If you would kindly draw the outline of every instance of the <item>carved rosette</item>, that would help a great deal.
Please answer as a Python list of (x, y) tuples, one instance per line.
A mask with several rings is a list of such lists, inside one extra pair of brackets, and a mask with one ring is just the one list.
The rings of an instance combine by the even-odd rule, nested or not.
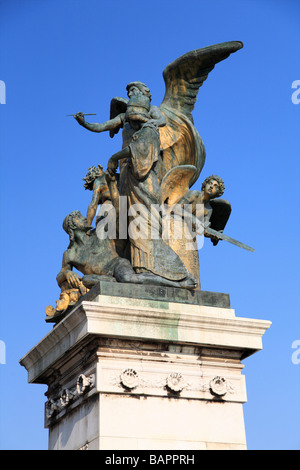
[(120, 376), (120, 382), (122, 386), (126, 389), (132, 390), (138, 386), (139, 380), (137, 372), (133, 369), (128, 368), (123, 371)]
[(228, 385), (226, 380), (225, 378), (220, 376), (215, 376), (209, 383), (209, 385), (211, 393), (217, 396), (223, 396), (227, 393), (228, 389)]
[(180, 373), (174, 372), (169, 374), (166, 380), (166, 385), (168, 389), (174, 392), (179, 393), (182, 391), (185, 385), (185, 382), (183, 377)]

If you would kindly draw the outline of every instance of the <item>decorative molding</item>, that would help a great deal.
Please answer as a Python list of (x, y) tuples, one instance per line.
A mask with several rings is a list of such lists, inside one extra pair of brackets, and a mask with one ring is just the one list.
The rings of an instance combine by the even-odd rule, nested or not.
[(63, 389), (58, 397), (49, 399), (45, 404), (45, 408), (46, 418), (48, 419), (52, 418), (56, 414), (57, 414), (70, 405), (94, 387), (95, 383), (94, 374), (87, 377), (83, 374), (80, 374), (77, 378), (75, 386), (70, 389), (67, 388)]
[(139, 382), (139, 378), (137, 373), (134, 369), (128, 368), (123, 371), (120, 376), (120, 382), (122, 386), (126, 389), (132, 390), (138, 386)]
[(142, 344), (146, 341), (158, 341), (158, 344), (165, 343), (178, 344), (185, 346), (192, 344), (206, 348), (231, 349), (238, 351), (243, 359), (256, 351), (262, 349), (262, 336), (272, 323), (266, 321), (235, 317), (233, 310), (195, 305), (191, 305), (179, 312), (168, 303), (168, 309), (159, 308), (151, 309), (144, 307), (133, 305), (106, 305), (96, 302), (82, 301), (33, 348), (20, 360), (21, 365), (25, 367), (28, 372), (28, 382), (33, 383), (48, 383), (51, 378), (50, 371), (71, 347), (76, 346), (78, 350), (89, 341), (93, 340), (97, 337), (116, 337), (130, 341), (137, 341)]
[(227, 392), (232, 388), (228, 383), (225, 378), (220, 376), (215, 376), (209, 383), (209, 387), (210, 391), (213, 395), (221, 397), (226, 395)]
[(87, 378), (84, 374), (80, 374), (77, 379), (76, 386), (76, 394), (79, 396), (81, 396), (87, 392), (94, 384), (94, 376), (92, 375), (88, 377)]
[(170, 390), (177, 393), (180, 393), (184, 388), (186, 386), (185, 381), (181, 373), (175, 372), (173, 372), (169, 374), (166, 380), (166, 387)]
[(121, 387), (128, 391), (132, 391), (136, 389), (136, 393), (139, 393), (139, 389), (156, 389), (172, 391), (178, 394), (185, 390), (188, 392), (210, 392), (211, 395), (221, 397), (225, 396), (228, 393), (233, 394), (237, 392), (236, 387), (234, 387), (230, 381), (224, 377), (220, 376), (215, 376), (210, 379), (203, 380), (202, 376), (189, 376), (186, 378), (179, 372), (172, 372), (167, 375), (154, 373), (156, 371), (150, 371), (142, 373), (142, 375), (132, 368), (126, 368), (123, 372), (114, 374), (115, 375), (109, 377), (108, 383), (114, 386)]

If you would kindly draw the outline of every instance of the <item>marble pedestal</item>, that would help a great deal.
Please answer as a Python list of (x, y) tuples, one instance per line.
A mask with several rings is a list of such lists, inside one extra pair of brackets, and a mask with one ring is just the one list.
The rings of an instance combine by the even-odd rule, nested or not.
[(92, 450), (134, 450), (246, 449), (243, 405), (246, 401), (245, 377), (241, 373), (244, 366), (240, 361), (262, 348), (262, 337), (271, 322), (237, 317), (230, 306), (229, 295), (199, 291), (193, 294), (181, 289), (125, 285), (101, 282), (74, 306), (71, 312), (62, 320), (31, 350), (19, 362), (27, 369), (29, 382), (48, 384), (45, 408), (45, 425), (49, 430), (49, 450), (87, 449)]

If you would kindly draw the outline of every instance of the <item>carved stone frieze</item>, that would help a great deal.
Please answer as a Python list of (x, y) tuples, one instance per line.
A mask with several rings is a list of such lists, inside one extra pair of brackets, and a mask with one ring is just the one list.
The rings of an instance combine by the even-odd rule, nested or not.
[(116, 372), (111, 375), (106, 375), (106, 382), (110, 385), (129, 391), (134, 391), (138, 393), (145, 389), (157, 390), (159, 394), (164, 394), (164, 391), (169, 391), (179, 394), (183, 391), (190, 392), (209, 392), (212, 396), (224, 397), (227, 393), (232, 394), (237, 392), (236, 387), (227, 379), (221, 376), (217, 376), (204, 378), (200, 376), (193, 375), (185, 376), (179, 372), (170, 372), (167, 376), (156, 371), (148, 371), (138, 372), (132, 368), (126, 368), (121, 373)]
[(64, 388), (59, 395), (54, 398), (51, 398), (46, 402), (45, 407), (46, 418), (49, 419), (51, 418), (76, 401), (80, 397), (86, 393), (94, 387), (95, 381), (94, 374), (87, 377), (83, 374), (80, 374), (77, 378), (76, 383), (71, 389)]

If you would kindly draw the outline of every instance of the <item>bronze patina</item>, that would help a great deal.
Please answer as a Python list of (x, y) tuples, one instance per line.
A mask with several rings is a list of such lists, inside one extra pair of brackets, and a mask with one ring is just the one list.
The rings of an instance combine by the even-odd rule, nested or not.
[[(115, 97), (111, 100), (109, 120), (103, 123), (90, 123), (85, 120), (86, 114), (79, 112), (73, 116), (79, 124), (86, 129), (98, 133), (109, 131), (111, 138), (122, 129), (122, 149), (107, 159), (107, 167), (105, 171), (101, 165), (90, 167), (84, 179), (84, 187), (93, 193), (85, 218), (79, 211), (74, 211), (65, 218), (63, 227), (70, 237), (70, 244), (63, 257), (62, 269), (56, 278), (62, 293), (55, 308), (48, 306), (46, 321), (58, 321), (74, 303), (101, 279), (123, 283), (160, 285), (195, 290), (200, 290), (199, 261), (196, 236), (199, 231), (216, 245), (222, 239), (247, 249), (254, 250), (222, 234), (231, 213), (230, 202), (220, 198), (225, 190), (223, 179), (216, 175), (212, 175), (204, 180), (201, 191), (190, 190), (202, 171), (206, 156), (204, 145), (194, 123), (192, 114), (199, 89), (217, 63), (243, 47), (241, 42), (235, 41), (215, 45), (189, 52), (168, 65), (163, 72), (165, 95), (159, 107), (152, 104), (150, 90), (144, 83), (137, 81), (130, 82), (126, 88), (128, 98)], [(113, 218), (114, 228), (112, 237), (110, 223)], [(95, 229), (91, 226), (96, 214)], [(83, 276), (73, 271), (75, 267)]]

